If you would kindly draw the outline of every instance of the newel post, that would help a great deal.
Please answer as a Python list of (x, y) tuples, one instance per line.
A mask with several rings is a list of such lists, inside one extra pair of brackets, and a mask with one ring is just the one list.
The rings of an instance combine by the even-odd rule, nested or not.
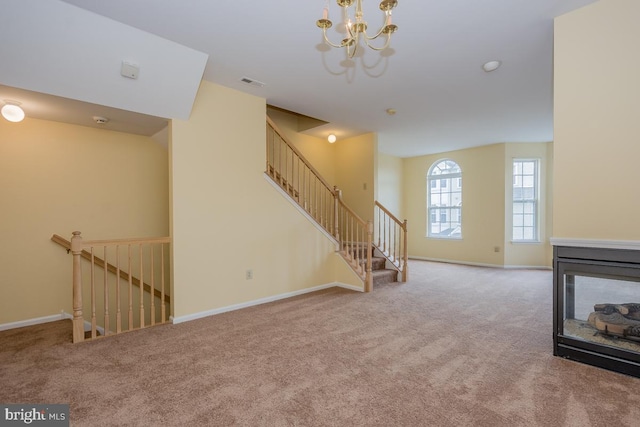
[(336, 240), (340, 241), (339, 230), (339, 205), (340, 191), (337, 186), (334, 186), (334, 193), (333, 191), (334, 197), (334, 236)]
[(73, 321), (73, 342), (76, 343), (84, 340), (84, 324), (82, 308), (83, 307), (82, 292), (82, 273), (81, 264), (82, 242), (81, 231), (74, 231), (71, 240), (71, 251), (73, 258)]
[(402, 282), (406, 282), (408, 278), (408, 244), (407, 239), (408, 235), (407, 220), (405, 219), (403, 223), (403, 232), (404, 236), (403, 249), (403, 259)]
[(374, 225), (372, 220), (368, 220), (367, 225), (367, 248), (366, 271), (366, 275), (365, 292), (371, 292), (373, 287), (372, 262), (373, 248), (372, 244), (373, 238)]

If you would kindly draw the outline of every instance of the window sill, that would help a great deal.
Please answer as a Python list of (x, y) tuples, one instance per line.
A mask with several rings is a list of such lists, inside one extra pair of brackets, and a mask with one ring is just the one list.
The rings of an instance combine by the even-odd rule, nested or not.
[(461, 237), (443, 237), (429, 236), (425, 236), (425, 238), (435, 240), (454, 241), (461, 241), (464, 239)]
[(511, 241), (510, 243), (516, 245), (540, 245), (544, 243), (538, 240), (520, 240), (516, 241), (512, 240)]

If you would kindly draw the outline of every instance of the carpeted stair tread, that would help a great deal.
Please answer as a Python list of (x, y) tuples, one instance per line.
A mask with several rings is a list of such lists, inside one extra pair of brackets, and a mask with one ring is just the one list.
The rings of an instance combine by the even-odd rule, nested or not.
[[(381, 256), (377, 256), (373, 255), (372, 258), (372, 264), (373, 286), (378, 285), (397, 282), (398, 271), (394, 269), (386, 269), (386, 263), (387, 261), (385, 257)], [(362, 255), (359, 260), (360, 264), (366, 264), (366, 256)]]
[(382, 257), (374, 257), (376, 256), (372, 257), (372, 270), (381, 270), (385, 269), (386, 261), (386, 259)]
[(388, 283), (392, 283), (397, 282), (397, 277), (398, 271), (391, 269), (383, 269), (377, 270), (372, 271), (373, 278), (373, 282), (374, 286), (376, 285), (380, 285)]

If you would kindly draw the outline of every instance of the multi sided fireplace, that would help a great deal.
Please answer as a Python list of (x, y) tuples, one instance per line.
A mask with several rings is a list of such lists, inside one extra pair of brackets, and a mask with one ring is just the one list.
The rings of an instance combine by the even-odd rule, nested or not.
[(555, 245), (554, 250), (554, 355), (559, 356), (634, 376), (640, 377), (640, 251), (636, 250), (566, 246)]

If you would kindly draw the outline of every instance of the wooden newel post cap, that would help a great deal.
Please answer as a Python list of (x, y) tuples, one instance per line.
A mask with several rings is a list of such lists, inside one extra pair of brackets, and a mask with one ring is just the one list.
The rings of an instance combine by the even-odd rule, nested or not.
[(81, 253), (82, 249), (82, 241), (81, 232), (79, 231), (73, 231), (72, 233), (73, 235), (71, 239), (71, 246), (70, 250), (74, 255), (77, 254)]

